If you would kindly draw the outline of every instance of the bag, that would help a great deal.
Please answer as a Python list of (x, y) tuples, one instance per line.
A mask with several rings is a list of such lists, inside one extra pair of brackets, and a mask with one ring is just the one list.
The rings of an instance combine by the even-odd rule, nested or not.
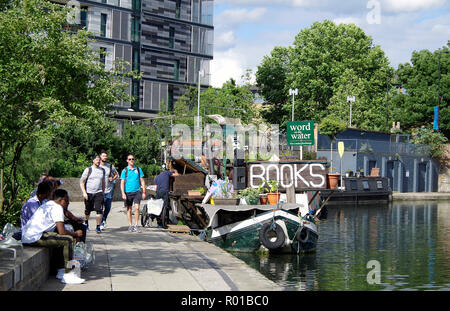
[(164, 200), (162, 199), (153, 199), (151, 198), (147, 203), (148, 214), (152, 214), (153, 215), (158, 216), (160, 215), (164, 204)]
[[(86, 188), (87, 182), (92, 172), (92, 167), (91, 165), (88, 169), (88, 173), (84, 184), (86, 190)], [(105, 178), (105, 174), (106, 174), (105, 170), (101, 167), (99, 167), (103, 172), (103, 181)]]
[(95, 253), (93, 247), (91, 243), (89, 243), (77, 242), (73, 250), (73, 259), (79, 262), (81, 269), (87, 269), (88, 265), (95, 262)]
[(12, 225), (11, 223), (7, 223), (4, 227), (0, 235), (0, 240), (5, 240), (10, 237), (11, 237), (15, 236), (13, 235), (21, 231), (21, 229)]

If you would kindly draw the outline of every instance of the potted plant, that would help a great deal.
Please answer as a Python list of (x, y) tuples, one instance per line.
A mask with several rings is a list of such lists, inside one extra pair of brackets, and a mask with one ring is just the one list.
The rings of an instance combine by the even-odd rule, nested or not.
[(347, 178), (350, 177), (354, 176), (353, 175), (353, 171), (350, 169), (346, 169), (346, 174), (345, 174)]
[(205, 195), (205, 191), (204, 187), (198, 187), (191, 190), (188, 190), (188, 196), (196, 196)]
[(259, 196), (260, 204), (262, 205), (266, 205), (268, 202), (268, 197), (267, 195), (268, 189), (266, 186), (266, 180), (262, 181), (258, 187), (259, 192)]
[(258, 204), (259, 200), (259, 189), (257, 188), (248, 187), (240, 192), (242, 198), (244, 198), (248, 205), (254, 205)]
[(274, 205), (278, 203), (279, 201), (280, 195), (281, 194), (277, 192), (279, 184), (277, 180), (271, 180), (267, 181), (267, 183), (270, 188), (268, 195), (267, 193), (269, 204)]

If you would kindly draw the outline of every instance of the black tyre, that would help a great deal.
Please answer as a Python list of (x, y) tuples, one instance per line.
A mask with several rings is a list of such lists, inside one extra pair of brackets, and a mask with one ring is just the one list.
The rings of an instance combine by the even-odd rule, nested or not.
[(301, 243), (306, 243), (309, 239), (309, 234), (310, 230), (308, 228), (304, 227), (300, 228), (296, 233), (296, 239)]
[(147, 204), (145, 204), (142, 209), (141, 218), (141, 223), (142, 227), (144, 227), (148, 225), (149, 220), (149, 216), (148, 211)]
[(275, 223), (265, 223), (261, 228), (259, 232), (259, 239), (262, 245), (264, 245), (267, 249), (271, 250), (275, 250), (283, 246), (284, 243), (286, 238), (282, 228), (281, 227), (281, 226)]

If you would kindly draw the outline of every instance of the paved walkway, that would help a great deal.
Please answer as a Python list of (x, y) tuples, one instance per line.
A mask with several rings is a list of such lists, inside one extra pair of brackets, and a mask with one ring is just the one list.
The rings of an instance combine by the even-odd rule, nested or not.
[[(86, 271), (82, 271), (81, 277), (87, 280), (84, 284), (74, 285), (64, 284), (52, 276), (41, 288), (42, 291), (191, 291), (264, 291), (282, 290), (279, 286), (272, 282), (237, 258), (215, 246), (190, 235), (169, 233), (167, 230), (153, 227), (149, 228), (143, 228), (141, 233), (127, 232), (128, 226), (122, 202), (114, 202), (108, 218), (108, 226), (101, 235), (92, 230), (87, 234), (87, 241), (93, 243), (96, 258), (94, 264), (90, 265)], [(68, 208), (76, 215), (83, 216), (84, 204), (79, 202), (72, 202)], [(95, 214), (91, 213), (90, 227), (95, 229)]]

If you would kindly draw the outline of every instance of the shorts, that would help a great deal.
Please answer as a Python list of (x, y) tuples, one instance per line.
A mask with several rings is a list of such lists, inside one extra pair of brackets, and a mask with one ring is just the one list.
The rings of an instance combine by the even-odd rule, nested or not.
[(84, 199), (85, 205), (85, 215), (90, 215), (91, 211), (96, 211), (97, 214), (102, 214), (103, 212), (103, 205), (104, 195), (102, 192), (98, 192), (100, 193), (90, 194), (88, 192), (88, 200)]
[(140, 191), (136, 191), (138, 192), (134, 192), (126, 193), (126, 200), (124, 200), (125, 207), (128, 207), (133, 205), (134, 204), (140, 204), (142, 197), (142, 195)]

